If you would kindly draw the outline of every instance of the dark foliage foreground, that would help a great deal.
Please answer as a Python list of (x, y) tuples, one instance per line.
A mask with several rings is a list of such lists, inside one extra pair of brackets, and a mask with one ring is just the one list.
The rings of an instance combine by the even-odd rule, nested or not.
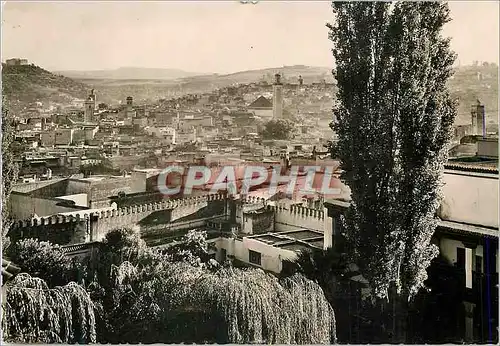
[[(33, 240), (26, 240), (15, 244), (16, 260), (23, 270), (42, 277), (36, 278), (21, 274), (9, 284), (2, 328), (4, 340), (9, 342), (120, 343), (179, 343), (183, 342), (206, 343), (233, 343), (328, 344), (336, 341), (334, 312), (319, 285), (299, 274), (281, 279), (256, 269), (238, 269), (229, 265), (221, 266), (206, 256), (208, 248), (202, 232), (191, 232), (185, 239), (190, 246), (175, 246), (162, 254), (148, 249), (135, 232), (128, 230), (119, 230), (109, 234), (103, 243), (97, 259), (91, 263), (78, 265), (63, 256), (59, 247)], [(65, 283), (65, 279), (79, 281)]]

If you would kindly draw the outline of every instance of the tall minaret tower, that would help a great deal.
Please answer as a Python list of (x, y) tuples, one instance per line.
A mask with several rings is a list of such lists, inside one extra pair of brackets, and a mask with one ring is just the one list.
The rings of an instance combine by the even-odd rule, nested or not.
[(97, 110), (97, 101), (95, 91), (94, 89), (91, 89), (89, 96), (89, 99), (90, 97), (93, 101), (94, 103), (94, 110)]
[(93, 93), (93, 88), (90, 94), (89, 94), (87, 98), (84, 102), (84, 108), (85, 106), (84, 113), (84, 122), (92, 122), (92, 120), (95, 108), (95, 96)]
[(478, 100), (477, 99), (477, 104), (472, 106), (471, 109), (472, 125), (472, 129), (473, 135), (482, 135), (484, 139), (486, 136), (486, 127), (485, 106)]
[(129, 96), (126, 99), (127, 110), (128, 109), (130, 109), (131, 110), (133, 106), (133, 97)]
[(273, 85), (273, 119), (282, 119), (283, 117), (283, 86), (281, 82), (281, 76), (279, 73), (275, 74), (275, 81)]
[(135, 116), (135, 114), (133, 104), (133, 97), (129, 96), (126, 99), (126, 118), (129, 119), (134, 118)]

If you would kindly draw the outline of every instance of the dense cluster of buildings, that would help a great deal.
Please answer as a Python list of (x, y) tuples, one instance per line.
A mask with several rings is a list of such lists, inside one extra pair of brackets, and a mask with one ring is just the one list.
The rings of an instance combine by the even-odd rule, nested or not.
[[(298, 155), (310, 155), (314, 147), (321, 148), (332, 135), (326, 125), (326, 131), (316, 131), (317, 123), (322, 116), (328, 122), (328, 102), (332, 99), (331, 86), (324, 83), (310, 84), (282, 84), (280, 75), (276, 75), (274, 84), (270, 85), (265, 82), (259, 84), (241, 85), (220, 89), (208, 94), (186, 96), (149, 105), (136, 105), (130, 95), (123, 104), (113, 106), (98, 102), (97, 94), (92, 89), (79, 108), (72, 106), (36, 116), (20, 117), (16, 132), (21, 170), (21, 182), (43, 179), (49, 169), (53, 176), (66, 176), (83, 172), (95, 172), (98, 166), (99, 172), (117, 172), (130, 171), (134, 168), (162, 168), (174, 161), (194, 162), (210, 157), (221, 157), (247, 161), (261, 161), (264, 157), (275, 158), (288, 151)], [(284, 142), (263, 139), (259, 134), (266, 122), (275, 119), (287, 119), (295, 123), (295, 131), (291, 140)], [(316, 118), (310, 117), (311, 113), (317, 114)], [(305, 100), (301, 106), (299, 99)]]
[[(64, 245), (69, 256), (92, 256), (93, 246), (111, 230), (121, 227), (137, 227), (149, 246), (168, 247), (191, 229), (203, 229), (208, 232), (214, 257), (222, 262), (229, 257), (244, 264), (279, 273), (286, 259), (293, 259), (300, 250), (311, 248), (324, 249), (333, 247), (340, 252), (344, 251), (340, 218), (350, 204), (350, 190), (338, 178), (340, 173), (336, 169), (334, 186), (339, 188), (339, 195), (326, 197), (320, 193), (298, 189), (291, 192), (284, 186), (269, 194), (269, 180), (243, 195), (229, 193), (229, 186), (215, 194), (210, 193), (210, 183), (199, 186), (188, 195), (165, 196), (159, 191), (158, 182), (162, 169), (169, 166), (204, 165), (215, 171), (226, 164), (242, 168), (258, 163), (270, 168), (281, 166), (284, 174), (291, 174), (289, 166), (339, 166), (322, 147), (331, 137), (329, 128), (323, 133), (316, 130), (321, 119), (329, 121), (333, 87), (324, 83), (304, 85), (300, 77), (298, 84), (283, 84), (277, 74), (274, 84), (258, 83), (228, 87), (204, 95), (189, 95), (148, 105), (135, 105), (132, 97), (128, 97), (123, 105), (113, 106), (98, 103), (96, 93), (92, 90), (80, 109), (54, 113), (49, 117), (34, 117), (18, 124), (17, 138), (20, 154), (21, 178), (11, 196), (10, 211), (15, 220), (10, 232), (11, 239), (35, 237)], [(439, 213), (440, 220), (434, 239), (444, 257), (463, 270), (465, 298), (464, 338), (468, 340), (484, 340), (485, 316), (484, 290), (488, 287), (492, 301), (498, 301), (498, 290), (490, 290), (498, 280), (498, 133), (487, 133), (485, 122), (485, 108), (479, 104), (472, 107), (470, 127), (457, 129), (444, 176), (444, 198)], [(289, 119), (295, 123), (296, 131), (293, 138), (285, 141), (266, 140), (260, 136), (261, 127), (271, 119)], [(299, 171), (296, 178), (304, 184), (305, 175)], [(240, 185), (244, 177), (237, 174), (235, 183)], [(498, 321), (498, 314), (490, 315), (491, 320)], [(185, 175), (175, 180), (182, 183)]]
[[(123, 227), (135, 227), (149, 246), (162, 248), (172, 245), (190, 230), (201, 229), (207, 231), (213, 257), (221, 262), (229, 258), (243, 265), (254, 266), (278, 274), (287, 260), (294, 259), (301, 250), (334, 248), (339, 252), (345, 251), (340, 218), (350, 204), (350, 190), (336, 177), (333, 186), (339, 188), (338, 195), (326, 198), (320, 193), (311, 193), (300, 188), (305, 184), (298, 183), (299, 188), (291, 193), (284, 184), (271, 194), (268, 180), (244, 194), (230, 194), (230, 182), (215, 194), (211, 192), (211, 182), (195, 187), (188, 196), (181, 192), (173, 196), (163, 195), (158, 188), (161, 169), (135, 169), (122, 176), (100, 175), (86, 176), (78, 175), (17, 184), (11, 196), (11, 214), (16, 220), (9, 233), (12, 240), (33, 237), (64, 245), (68, 256), (91, 257), (97, 243), (111, 230)], [(433, 241), (440, 249), (442, 255), (463, 272), (464, 306), (464, 339), (470, 341), (487, 339), (485, 328), (496, 323), (498, 316), (495, 311), (487, 313), (489, 303), (498, 301), (498, 240), (498, 159), (476, 156), (456, 157), (447, 165), (444, 175), (444, 198), (438, 213), (440, 219)], [(263, 165), (284, 167), (283, 175), (292, 174), (287, 168), (291, 164), (301, 166), (338, 166), (338, 162), (318, 156), (306, 158), (290, 158), (286, 156), (282, 161), (268, 162)], [(182, 175), (166, 183), (183, 185)], [(357, 274), (355, 282), (363, 287), (367, 282)], [(226, 161), (226, 163), (244, 167), (247, 163)], [(209, 165), (216, 171), (220, 166), (220, 160)], [(237, 173), (235, 183), (241, 183), (244, 177)], [(307, 178), (298, 171), (296, 180)]]

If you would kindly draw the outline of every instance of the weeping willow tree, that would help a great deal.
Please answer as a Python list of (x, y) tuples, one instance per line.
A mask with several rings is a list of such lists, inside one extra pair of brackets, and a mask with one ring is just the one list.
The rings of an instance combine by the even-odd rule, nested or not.
[[(127, 304), (129, 326), (141, 334), (141, 328), (146, 328), (145, 337), (156, 333), (157, 339), (140, 340), (144, 342), (207, 342), (230, 343), (329, 344), (336, 341), (334, 312), (318, 285), (300, 275), (295, 275), (281, 280), (260, 270), (250, 269), (221, 268), (215, 272), (183, 262), (158, 264), (155, 268), (142, 269), (127, 262), (113, 268), (111, 277), (117, 288), (116, 304)], [(158, 335), (158, 326), (169, 329)]]
[(215, 273), (207, 275), (193, 287), (194, 300), (214, 310), (221, 315), (226, 323), (228, 342), (237, 343), (304, 344), (329, 344), (336, 341), (335, 332), (335, 316), (332, 308), (326, 299), (321, 288), (316, 284), (300, 275), (295, 275), (280, 281), (275, 277), (258, 269), (250, 269), (246, 270), (231, 268), (224, 268)]
[(50, 290), (44, 280), (32, 277), (27, 274), (19, 274), (7, 287), (6, 299), (4, 303), (2, 324), (3, 338), (5, 342), (28, 343), (96, 343), (94, 307), (93, 303), (84, 288), (75, 283), (70, 283)]
[(191, 240), (185, 246), (172, 249), (165, 254), (157, 253), (139, 244), (132, 230), (117, 230), (107, 237), (100, 255), (100, 266), (108, 267), (102, 273), (98, 273), (88, 288), (96, 306), (98, 343), (242, 343), (255, 342), (278, 343), (330, 343), (336, 340), (334, 311), (317, 284), (298, 275), (282, 280), (258, 270), (242, 270), (209, 265), (197, 257), (206, 255), (206, 246), (203, 233), (191, 234), (185, 238)]

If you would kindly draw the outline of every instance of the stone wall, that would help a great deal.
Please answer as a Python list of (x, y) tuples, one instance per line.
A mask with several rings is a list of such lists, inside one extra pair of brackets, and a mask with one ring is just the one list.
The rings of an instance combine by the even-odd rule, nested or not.
[(243, 221), (245, 233), (250, 234), (258, 234), (272, 232), (274, 231), (275, 216), (275, 212), (272, 210), (266, 209), (261, 211), (243, 212)]
[(40, 181), (31, 183), (25, 183), (17, 184), (13, 186), (13, 191), (25, 193), (29, 193), (32, 195), (40, 197), (53, 197), (66, 194), (67, 178), (63, 178), (61, 179), (53, 179), (44, 181)]
[(323, 210), (312, 209), (302, 206), (293, 205), (287, 208), (280, 206), (268, 206), (267, 208), (275, 212), (275, 220), (274, 231), (279, 232), (291, 230), (304, 229), (316, 230), (317, 231), (324, 232), (325, 224), (325, 214)]
[(92, 180), (70, 179), (68, 185), (67, 189), (65, 192), (66, 195), (82, 193), (87, 193), (89, 202), (92, 208), (102, 207), (102, 203), (109, 205), (108, 200), (109, 197), (118, 195), (119, 192), (132, 193), (145, 192), (145, 180), (143, 185), (139, 181), (146, 178), (139, 175), (133, 175), (135, 176), (121, 177), (105, 178), (101, 180)]
[(91, 198), (90, 193), (91, 185), (91, 181), (87, 181), (78, 179), (70, 179), (69, 178), (68, 183), (66, 190), (64, 194), (65, 194), (71, 195), (69, 194), (87, 193), (88, 195), (88, 199), (90, 202)]
[(444, 184), (443, 191), (444, 198), (441, 204), (438, 215), (443, 220), (470, 224), (498, 228), (499, 212), (499, 198), (498, 194), (499, 184), (498, 174), (488, 174), (453, 171), (446, 171), (443, 180)]
[(72, 217), (59, 216), (45, 219), (44, 221), (33, 219), (29, 225), (24, 222), (15, 223), (11, 228), (8, 234), (12, 242), (16, 242), (17, 240), (29, 238), (35, 238), (41, 241), (48, 241), (55, 244), (63, 245), (84, 243), (90, 241), (90, 235), (89, 231), (90, 225), (90, 220)]
[[(169, 231), (184, 228), (190, 225), (195, 228), (203, 226), (209, 218), (227, 216), (226, 195), (218, 194), (176, 200), (164, 201), (157, 203), (96, 211), (92, 210), (81, 210), (72, 215), (56, 215), (29, 219), (17, 222), (10, 230), (16, 239), (30, 237), (35, 237), (39, 235), (61, 245), (90, 241), (101, 241), (109, 231), (119, 228), (138, 226), (143, 232), (154, 232)], [(66, 230), (69, 234), (62, 234), (52, 231), (60, 228)], [(81, 231), (85, 229), (85, 236), (82, 235)], [(30, 230), (29, 235), (25, 230)]]
[[(271, 271), (275, 273), (280, 273), (282, 269), (282, 260), (293, 260), (297, 258), (297, 254), (293, 251), (275, 247), (254, 239), (246, 237), (242, 239), (224, 238), (219, 238), (216, 240), (217, 254), (217, 258), (220, 259), (221, 248), (222, 249), (226, 250), (226, 255), (234, 257), (234, 258), (251, 266), (262, 268), (264, 270)], [(250, 250), (258, 252), (261, 254), (261, 264), (260, 266), (250, 263), (249, 258), (249, 252)]]
[(10, 216), (15, 219), (20, 220), (28, 219), (34, 215), (43, 216), (48, 216), (60, 213), (73, 211), (82, 209), (79, 207), (73, 207), (69, 205), (64, 205), (64, 200), (32, 197), (32, 196), (18, 192), (13, 192), (10, 196), (9, 206), (10, 210)]

